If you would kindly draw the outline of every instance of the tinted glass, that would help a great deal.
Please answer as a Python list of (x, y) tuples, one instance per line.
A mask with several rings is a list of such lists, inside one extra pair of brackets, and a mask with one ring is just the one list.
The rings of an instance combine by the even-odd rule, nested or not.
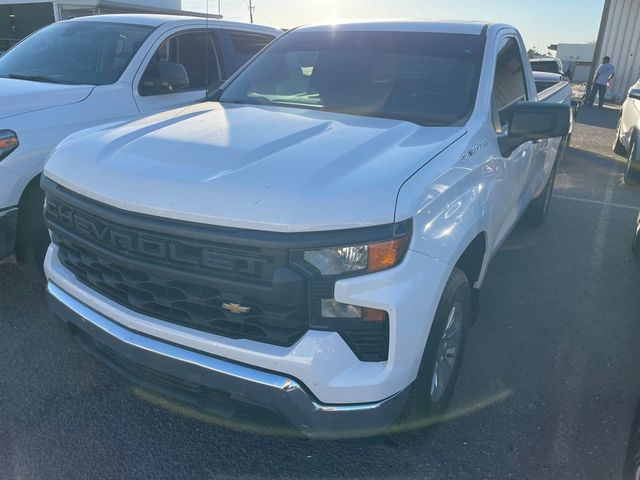
[[(511, 37), (505, 44), (498, 54), (493, 90), (493, 111), (499, 115), (508, 107), (518, 101), (526, 99), (526, 88), (523, 64), (520, 50), (517, 42)], [(500, 118), (501, 121), (505, 120)]]
[(218, 66), (218, 62), (211, 34), (207, 32), (190, 32), (171, 37), (162, 43), (150, 61), (144, 73), (141, 86), (148, 82), (152, 83), (159, 78), (159, 64), (166, 63), (182, 64), (187, 72), (189, 83), (181, 90), (206, 90), (209, 84), (221, 79)]
[(231, 31), (229, 34), (231, 44), (234, 63), (238, 69), (241, 66), (259, 52), (275, 38), (272, 36), (235, 31)]
[(558, 64), (554, 61), (548, 61), (543, 62), (531, 62), (531, 66), (533, 71), (552, 73), (560, 73)]
[(37, 77), (42, 81), (49, 81), (58, 83), (104, 85), (113, 83), (118, 80), (133, 56), (154, 28), (146, 26), (101, 22), (63, 22), (46, 27), (26, 39), (0, 58), (0, 77), (20, 76)]
[(472, 110), (475, 100), (484, 47), (484, 37), (472, 35), (395, 32), (294, 32), (280, 38), (270, 46), (221, 93), (220, 101), (225, 102), (280, 105), (406, 120), (425, 125), (450, 125), (465, 118)]

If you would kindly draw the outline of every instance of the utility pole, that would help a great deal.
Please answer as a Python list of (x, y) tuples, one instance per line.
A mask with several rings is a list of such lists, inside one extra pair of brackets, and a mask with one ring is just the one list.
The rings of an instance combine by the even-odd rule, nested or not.
[(250, 18), (250, 23), (254, 24), (254, 17), (253, 19), (255, 8), (255, 7), (253, 4), (253, 0), (249, 0), (248, 3), (249, 12)]

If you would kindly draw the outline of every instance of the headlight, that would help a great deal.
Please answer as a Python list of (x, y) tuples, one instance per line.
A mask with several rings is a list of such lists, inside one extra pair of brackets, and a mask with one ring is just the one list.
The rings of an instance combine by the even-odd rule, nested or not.
[(4, 159), (7, 156), (14, 150), (18, 147), (19, 143), (16, 133), (10, 130), (0, 130), (0, 160)]
[(323, 275), (338, 275), (376, 272), (390, 268), (398, 264), (404, 256), (410, 235), (406, 234), (401, 237), (388, 241), (358, 245), (305, 251), (303, 256), (304, 260), (315, 267)]

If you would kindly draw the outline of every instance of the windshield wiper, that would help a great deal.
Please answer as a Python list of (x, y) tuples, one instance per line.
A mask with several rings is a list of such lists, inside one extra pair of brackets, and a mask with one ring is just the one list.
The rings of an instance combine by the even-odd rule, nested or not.
[(52, 79), (48, 77), (36, 75), (8, 74), (7, 78), (23, 80), (40, 82), (47, 83), (62, 83)]

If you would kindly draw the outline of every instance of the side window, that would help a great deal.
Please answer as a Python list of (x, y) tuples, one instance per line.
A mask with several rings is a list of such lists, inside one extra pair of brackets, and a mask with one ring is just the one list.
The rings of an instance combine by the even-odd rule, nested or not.
[(524, 71), (520, 49), (517, 41), (513, 38), (509, 38), (504, 42), (498, 54), (492, 96), (492, 112), (493, 122), (497, 132), (502, 132), (508, 119), (508, 108), (518, 101), (527, 99), (527, 93)]
[(190, 33), (179, 34), (169, 38), (160, 45), (151, 59), (143, 75), (139, 88), (140, 94), (146, 96), (173, 93), (181, 91), (206, 90), (209, 85), (221, 79), (219, 64), (212, 35), (208, 32), (188, 32)]
[(239, 68), (272, 41), (275, 37), (269, 35), (259, 34), (237, 31), (230, 31), (229, 36), (234, 64), (235, 68)]

